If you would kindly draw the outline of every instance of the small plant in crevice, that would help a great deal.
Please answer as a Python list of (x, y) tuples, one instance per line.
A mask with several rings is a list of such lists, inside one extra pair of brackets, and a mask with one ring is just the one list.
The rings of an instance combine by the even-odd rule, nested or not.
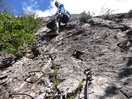
[(89, 13), (91, 12), (86, 13), (85, 10), (83, 13), (82, 11), (80, 18), (79, 17), (80, 22), (86, 23), (87, 21), (88, 20), (93, 16)]
[(59, 67), (60, 65), (53, 63), (52, 64), (51, 69), (59, 69)]
[(76, 99), (75, 96), (70, 95), (66, 98), (69, 99)]
[(52, 75), (53, 73), (53, 80), (54, 78), (53, 82), (56, 87), (59, 83), (60, 83), (58, 78), (59, 70), (58, 69), (54, 69)]
[(76, 93), (80, 93), (82, 90), (83, 86), (83, 82), (84, 81), (80, 82), (77, 89), (76, 88)]
[(59, 73), (59, 67), (60, 65), (52, 63), (51, 69), (54, 71), (50, 74), (51, 83), (52, 81), (55, 87), (60, 84), (63, 80), (59, 79), (58, 75)]
[(81, 93), (81, 92), (83, 89), (83, 81), (85, 80), (82, 80), (79, 84), (76, 90), (72, 93), (68, 93), (68, 97), (67, 95), (68, 99), (76, 99), (76, 96)]

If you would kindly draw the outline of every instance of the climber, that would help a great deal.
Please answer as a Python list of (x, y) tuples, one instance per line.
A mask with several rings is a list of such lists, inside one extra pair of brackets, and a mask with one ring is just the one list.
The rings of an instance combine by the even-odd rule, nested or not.
[[(53, 26), (55, 28), (56, 31), (56, 33), (59, 33), (60, 30), (60, 25), (62, 22), (64, 24), (67, 25), (68, 22), (70, 18), (70, 15), (69, 12), (65, 10), (64, 5), (63, 4), (60, 4), (60, 2), (57, 1), (55, 1), (55, 5), (57, 7), (57, 11), (56, 14), (54, 15), (54, 21), (50, 22), (49, 24), (47, 24), (47, 26), (48, 28), (53, 29)], [(54, 25), (53, 24), (54, 24)], [(55, 27), (54, 26), (55, 26)]]

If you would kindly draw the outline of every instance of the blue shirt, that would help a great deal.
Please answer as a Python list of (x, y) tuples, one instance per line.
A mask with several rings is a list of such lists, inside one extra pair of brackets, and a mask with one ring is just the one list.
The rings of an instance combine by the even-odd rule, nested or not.
[(58, 12), (61, 13), (65, 13), (65, 9), (63, 4), (60, 4), (59, 9), (58, 7)]
[(59, 4), (61, 5), (59, 6), (57, 12), (60, 13), (67, 15), (69, 17), (70, 17), (70, 13), (66, 10), (65, 9), (63, 4)]

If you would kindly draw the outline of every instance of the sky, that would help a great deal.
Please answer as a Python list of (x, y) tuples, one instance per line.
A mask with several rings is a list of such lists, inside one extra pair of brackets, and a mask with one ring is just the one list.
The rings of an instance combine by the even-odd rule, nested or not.
[[(59, 2), (64, 4), (66, 10), (67, 10), (72, 14), (78, 14), (84, 11), (88, 12), (89, 10), (92, 15), (98, 15), (105, 14), (110, 8), (110, 13), (121, 13), (130, 11), (132, 8), (132, 0), (58, 0)], [(4, 0), (6, 3), (12, 6), (13, 10), (12, 12), (16, 15), (20, 15), (24, 13), (27, 13), (32, 12), (37, 14), (39, 16), (37, 17), (42, 17), (49, 16), (55, 14), (56, 10), (57, 10), (54, 5), (54, 1), (56, 0)]]

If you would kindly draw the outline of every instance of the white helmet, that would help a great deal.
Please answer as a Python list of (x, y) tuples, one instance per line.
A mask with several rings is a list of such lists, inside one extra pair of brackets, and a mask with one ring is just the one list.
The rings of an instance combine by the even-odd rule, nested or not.
[(55, 1), (55, 5), (57, 8), (60, 4), (60, 2), (59, 1)]

